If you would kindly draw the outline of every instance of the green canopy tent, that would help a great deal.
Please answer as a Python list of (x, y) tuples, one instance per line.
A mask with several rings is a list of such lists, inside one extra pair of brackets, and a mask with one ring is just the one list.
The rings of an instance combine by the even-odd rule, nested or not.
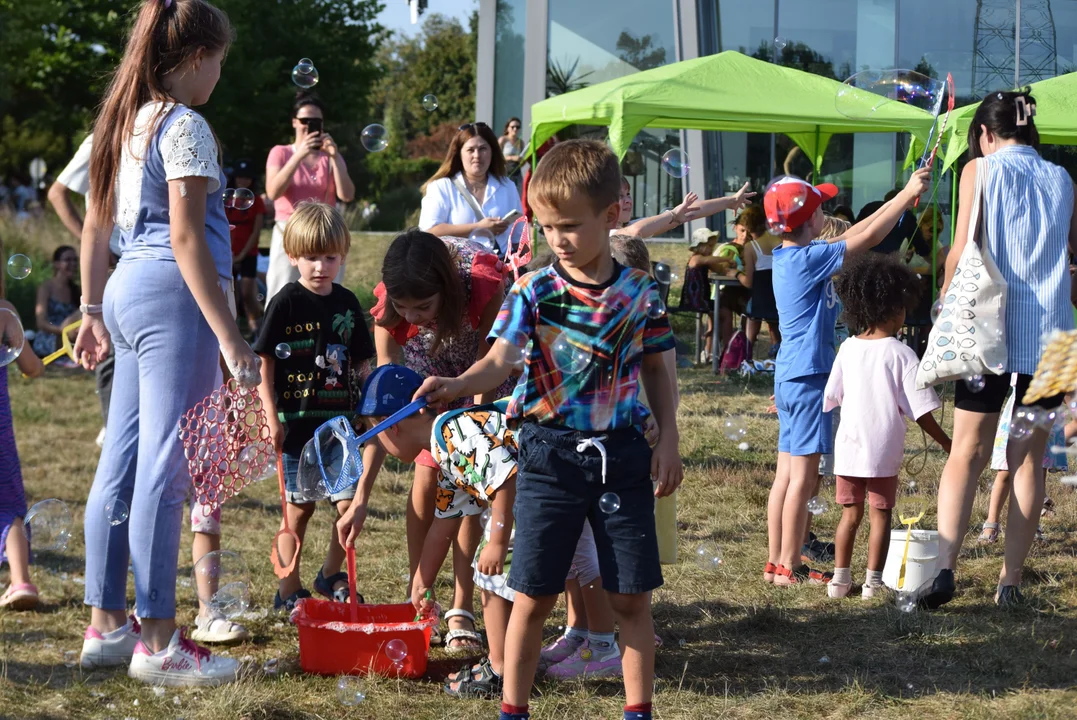
[[(1032, 94), (1036, 101), (1035, 122), (1042, 144), (1077, 145), (1077, 71), (1035, 83), (1030, 86)], [(951, 114), (946, 131), (946, 150), (943, 168), (951, 168), (968, 148), (967, 138), (972, 119), (980, 104), (976, 103), (956, 110)]]
[(856, 117), (849, 117), (836, 109), (837, 92), (848, 86), (825, 77), (751, 58), (733, 50), (659, 67), (550, 98), (532, 106), (530, 149), (535, 150), (562, 128), (575, 124), (609, 126), (609, 143), (619, 158), (624, 156), (637, 133), (644, 128), (687, 129), (787, 134), (807, 155), (818, 173), (830, 137), (834, 134), (862, 132), (910, 132), (925, 142), (934, 118), (919, 108), (864, 93), (843, 96), (843, 109)]

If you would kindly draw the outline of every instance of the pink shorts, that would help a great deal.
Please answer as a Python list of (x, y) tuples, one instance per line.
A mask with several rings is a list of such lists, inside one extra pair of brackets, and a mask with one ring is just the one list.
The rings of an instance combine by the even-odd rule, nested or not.
[(433, 456), (429, 451), (424, 449), (420, 453), (415, 460), (416, 465), (437, 469), (441, 468)]
[(836, 502), (841, 505), (862, 505), (866, 499), (871, 507), (880, 510), (889, 510), (895, 506), (898, 483), (897, 476), (886, 478), (860, 478), (836, 475)]
[(191, 531), (211, 535), (221, 536), (221, 531), (220, 527), (221, 511), (220, 507), (207, 514), (205, 512), (205, 507), (199, 503), (193, 496), (190, 499), (190, 511)]

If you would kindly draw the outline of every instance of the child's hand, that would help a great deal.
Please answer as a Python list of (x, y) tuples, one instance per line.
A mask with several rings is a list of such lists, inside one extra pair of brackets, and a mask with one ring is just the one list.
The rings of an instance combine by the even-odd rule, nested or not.
[(749, 204), (751, 203), (751, 198), (755, 197), (757, 193), (749, 191), (750, 186), (750, 182), (746, 182), (731, 198), (735, 201), (731, 209), (738, 211)]
[(775, 402), (775, 396), (771, 395), (769, 399), (771, 404), (767, 408), (765, 412), (768, 414), (777, 414), (778, 412)]
[(503, 574), (504, 568), (504, 563), (507, 553), (507, 545), (491, 538), (491, 541), (484, 547), (477, 560), (476, 569), (481, 573), (492, 577)]
[(910, 178), (906, 186), (901, 193), (907, 207), (911, 207), (920, 196), (930, 188), (931, 174), (931, 169), (926, 167), (915, 171)]
[(645, 440), (652, 449), (656, 446), (661, 436), (661, 431), (653, 415), (648, 415), (643, 424), (642, 430)]
[(945, 442), (940, 444), (947, 455), (950, 455), (952, 451), (952, 439), (947, 438)]
[(681, 203), (672, 210), (672, 214), (675, 221), (681, 224), (691, 221), (695, 216), (695, 211), (699, 209), (692, 207), (698, 199), (698, 195), (693, 192), (688, 192)]
[(418, 615), (422, 615), (425, 610), (436, 606), (436, 601), (433, 590), (424, 586), (420, 581), (418, 577), (413, 580), (412, 587), (412, 594), (411, 601)]
[(439, 408), (460, 397), (463, 393), (463, 383), (457, 378), (427, 377), (413, 396), (413, 401), (425, 396), (429, 408)]
[(336, 527), (339, 541), (342, 547), (353, 546), (363, 529), (368, 512), (368, 506), (364, 503), (353, 502), (341, 517), (337, 520)]
[(658, 484), (655, 490), (655, 497), (665, 497), (672, 494), (680, 485), (683, 479), (683, 465), (679, 453), (678, 440), (676, 436), (663, 435), (660, 439), (652, 454), (651, 476)]
[(85, 314), (73, 347), (78, 362), (87, 370), (94, 370), (97, 364), (105, 360), (109, 355), (111, 344), (110, 335), (104, 323), (102, 314)]

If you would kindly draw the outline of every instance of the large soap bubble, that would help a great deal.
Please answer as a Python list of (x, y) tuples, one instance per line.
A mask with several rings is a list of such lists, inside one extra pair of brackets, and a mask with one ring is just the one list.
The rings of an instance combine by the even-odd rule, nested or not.
[(928, 77), (912, 70), (902, 69), (866, 70), (857, 73), (847, 79), (838, 90), (835, 102), (836, 109), (844, 116), (855, 119), (871, 118), (880, 108), (892, 103), (900, 103), (910, 105), (934, 113), (945, 90), (945, 82)]

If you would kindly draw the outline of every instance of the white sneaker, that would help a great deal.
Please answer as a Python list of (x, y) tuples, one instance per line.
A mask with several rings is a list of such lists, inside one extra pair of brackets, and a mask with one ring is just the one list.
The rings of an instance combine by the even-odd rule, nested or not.
[(87, 625), (80, 661), (81, 667), (85, 669), (123, 665), (130, 662), (134, 649), (140, 638), (140, 625), (132, 614), (124, 626), (112, 632), (102, 633)]
[(884, 584), (871, 584), (865, 583), (862, 587), (862, 599), (870, 599), (876, 597), (886, 597), (890, 591), (888, 587)]
[(851, 583), (845, 584), (836, 583), (834, 580), (830, 580), (827, 584), (828, 597), (832, 599), (839, 599), (847, 597), (851, 589), (852, 585)]
[(230, 644), (245, 641), (249, 636), (248, 630), (241, 624), (228, 620), (221, 615), (207, 616), (198, 615), (195, 620), (195, 627), (190, 636), (193, 641), (203, 643)]
[(152, 685), (165, 686), (203, 686), (216, 685), (237, 680), (239, 664), (236, 660), (211, 655), (210, 651), (197, 645), (185, 637), (182, 629), (176, 629), (167, 647), (158, 653), (153, 653), (141, 640), (135, 646), (128, 673), (130, 677)]
[(105, 439), (106, 429), (103, 425), (96, 439), (96, 443), (99, 448), (103, 448), (103, 446)]

